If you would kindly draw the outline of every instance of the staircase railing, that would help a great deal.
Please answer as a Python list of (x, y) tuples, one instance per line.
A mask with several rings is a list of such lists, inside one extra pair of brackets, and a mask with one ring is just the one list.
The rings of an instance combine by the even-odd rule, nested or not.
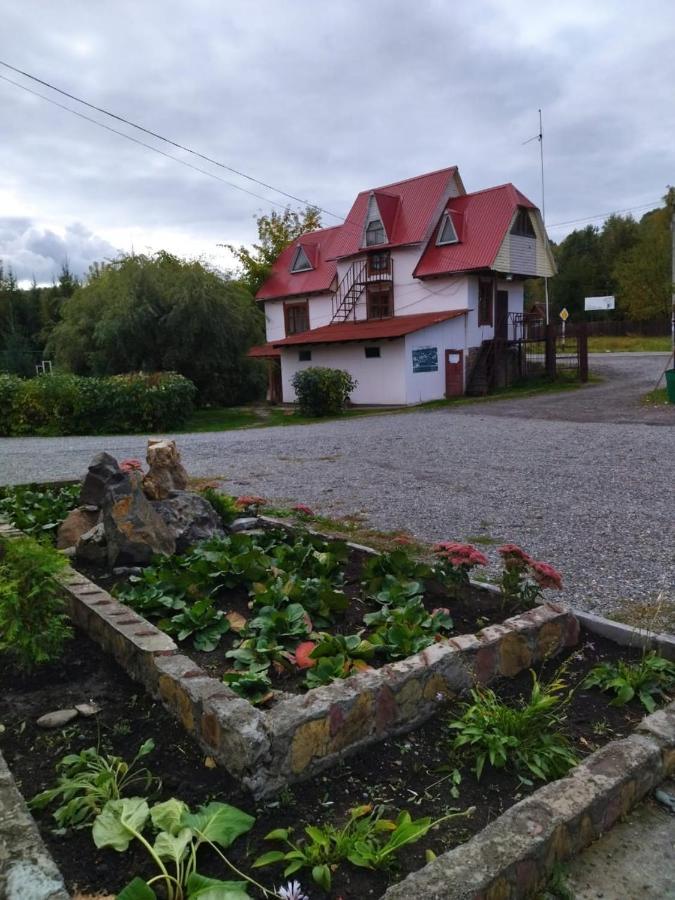
[(367, 260), (359, 259), (351, 265), (341, 280), (333, 297), (332, 304), (332, 315), (331, 324), (341, 321), (346, 321), (354, 313), (356, 305), (366, 285)]

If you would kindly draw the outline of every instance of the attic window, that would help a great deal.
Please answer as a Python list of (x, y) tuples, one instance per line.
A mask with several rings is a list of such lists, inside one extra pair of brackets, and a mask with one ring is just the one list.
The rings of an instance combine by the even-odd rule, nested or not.
[(382, 221), (379, 219), (374, 219), (367, 224), (365, 235), (365, 240), (366, 246), (371, 246), (383, 243), (385, 242), (386, 238), (384, 227)]
[(534, 238), (536, 238), (536, 235), (529, 212), (524, 208), (519, 208), (518, 212), (511, 230), (512, 235)]
[(313, 268), (305, 251), (300, 244), (297, 248), (292, 262), (290, 271), (294, 273), (307, 271)]
[(446, 212), (443, 217), (436, 244), (439, 245), (453, 244), (458, 242), (458, 237), (450, 214)]

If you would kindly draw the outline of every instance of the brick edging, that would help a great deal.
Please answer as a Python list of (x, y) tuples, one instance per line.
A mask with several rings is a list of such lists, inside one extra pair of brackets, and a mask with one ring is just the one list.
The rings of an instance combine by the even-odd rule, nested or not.
[(29, 897), (33, 900), (70, 900), (62, 876), (43, 842), (36, 825), (3, 757), (0, 753), (0, 853), (0, 897), (4, 900), (24, 900)]
[(607, 831), (664, 778), (675, 772), (675, 707), (674, 703), (644, 718), (635, 732), (626, 738), (612, 741), (586, 758), (565, 777), (545, 785), (512, 807), (468, 841), (440, 856), (386, 891), (381, 900), (481, 900), (518, 900), (529, 897), (544, 889), (555, 864), (570, 858)]

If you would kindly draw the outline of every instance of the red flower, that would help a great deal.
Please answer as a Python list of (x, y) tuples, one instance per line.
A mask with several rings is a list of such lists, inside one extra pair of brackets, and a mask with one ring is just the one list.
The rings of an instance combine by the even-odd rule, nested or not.
[(481, 565), (487, 565), (488, 561), (487, 557), (473, 546), (468, 544), (463, 544), (458, 542), (444, 541), (436, 544), (433, 549), (436, 554), (445, 558), (454, 566), (470, 568)]
[(401, 533), (402, 534), (397, 534), (392, 537), (392, 542), (396, 544), (401, 546), (410, 545), (414, 543), (414, 539), (407, 534)]
[(237, 498), (235, 502), (236, 506), (243, 508), (262, 505), (266, 503), (266, 499), (262, 497), (251, 495), (245, 495)]
[(295, 662), (299, 669), (307, 669), (316, 666), (316, 660), (309, 656), (316, 647), (316, 643), (312, 641), (306, 641), (301, 643), (296, 647), (295, 654)]
[(531, 562), (532, 576), (538, 585), (543, 589), (550, 588), (560, 590), (562, 589), (562, 576), (554, 567), (549, 564), (538, 561)]
[(129, 458), (121, 461), (119, 467), (123, 472), (142, 471), (142, 464), (140, 460), (133, 458)]
[(292, 510), (300, 514), (307, 516), (313, 516), (314, 514), (313, 510), (306, 505), (302, 504), (297, 504), (292, 507)]
[(498, 552), (502, 557), (506, 568), (509, 569), (523, 570), (532, 565), (533, 561), (531, 557), (521, 548), (517, 544), (507, 543), (498, 548)]

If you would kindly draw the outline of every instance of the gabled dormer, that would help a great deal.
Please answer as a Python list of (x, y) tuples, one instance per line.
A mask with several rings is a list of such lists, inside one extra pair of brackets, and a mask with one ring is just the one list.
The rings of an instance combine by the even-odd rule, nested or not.
[(315, 268), (315, 262), (316, 250), (315, 245), (306, 244), (298, 244), (293, 255), (290, 267), (290, 272), (294, 274), (310, 271)]

